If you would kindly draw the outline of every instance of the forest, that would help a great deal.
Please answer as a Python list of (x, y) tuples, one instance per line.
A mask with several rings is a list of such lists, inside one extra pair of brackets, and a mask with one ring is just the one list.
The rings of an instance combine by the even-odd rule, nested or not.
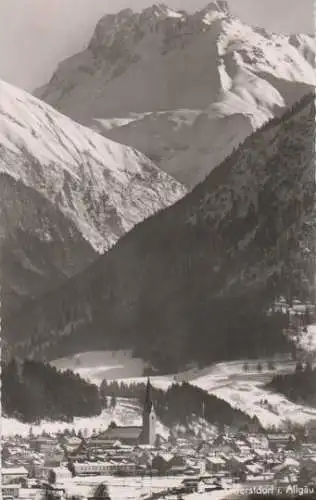
[(284, 395), (291, 401), (316, 407), (316, 369), (313, 369), (310, 362), (303, 363), (298, 361), (294, 372), (289, 374), (279, 374), (274, 376), (272, 380), (266, 387)]
[(13, 359), (6, 365), (2, 364), (2, 411), (4, 415), (17, 418), (22, 421), (30, 423), (37, 422), (43, 419), (51, 420), (72, 421), (74, 417), (86, 417), (101, 414), (101, 402), (98, 387), (87, 382), (69, 370), (62, 372), (46, 363), (30, 360), (18, 361)]
[[(156, 413), (159, 419), (164, 424), (169, 427), (175, 424), (188, 424), (192, 418), (203, 418), (211, 424), (221, 426), (225, 425), (237, 428), (243, 430), (251, 429), (260, 431), (261, 427), (257, 418), (251, 418), (240, 410), (232, 408), (228, 403), (205, 391), (188, 383), (184, 382), (180, 384), (175, 383), (166, 391), (152, 387), (152, 398)], [(108, 382), (105, 380), (101, 383), (100, 392), (101, 400), (107, 404), (114, 406), (118, 398), (132, 398), (138, 400), (142, 405), (146, 392), (146, 384), (127, 384), (115, 382)]]

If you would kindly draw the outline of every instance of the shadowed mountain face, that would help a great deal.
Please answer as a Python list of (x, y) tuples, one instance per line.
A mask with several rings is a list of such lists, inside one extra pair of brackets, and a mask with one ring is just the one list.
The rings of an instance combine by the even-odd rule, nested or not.
[(2, 313), (20, 306), (32, 296), (40, 296), (52, 289), (56, 288), (63, 282), (92, 263), (98, 255), (91, 245), (84, 238), (75, 223), (70, 220), (48, 200), (33, 187), (29, 187), (21, 182), (2, 172), (0, 176), (0, 194), (1, 258), (0, 262), (2, 297)]
[(104, 138), (89, 129), (84, 128), (32, 96), (3, 82), (0, 82), (0, 261), (2, 316), (18, 308), (31, 298), (35, 298), (60, 285), (70, 277), (81, 271), (107, 250), (127, 231), (148, 216), (178, 200), (187, 191), (179, 183), (156, 167), (149, 159), (135, 150)]
[(3, 334), (15, 346), (16, 352), (55, 357), (64, 353), (96, 348), (132, 347), (138, 355), (161, 367), (175, 369), (190, 361), (206, 361), (273, 352), (284, 347), (281, 321), (266, 316), (266, 310), (277, 295), (310, 297), (313, 284), (310, 268), (314, 247), (314, 146), (315, 124), (314, 95), (305, 98), (281, 119), (275, 119), (251, 136), (202, 183), (178, 203), (143, 222), (126, 235), (104, 256), (57, 291), (30, 303), (19, 314), (3, 319)]
[(202, 10), (192, 14), (173, 10), (162, 4), (156, 4), (139, 13), (126, 9), (114, 15), (106, 15), (99, 22), (86, 50), (60, 63), (50, 82), (36, 91), (36, 95), (67, 115), (110, 138), (137, 148), (185, 185), (192, 187), (200, 182), (251, 133), (270, 119), (281, 114), (301, 98), (315, 83), (315, 65), (316, 45), (313, 37), (306, 35), (279, 35), (249, 26), (232, 16), (226, 2), (213, 1)]

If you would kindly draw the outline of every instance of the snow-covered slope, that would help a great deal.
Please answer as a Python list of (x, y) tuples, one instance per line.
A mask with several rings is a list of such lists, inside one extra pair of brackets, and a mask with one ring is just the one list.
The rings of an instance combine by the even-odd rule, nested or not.
[[(42, 421), (41, 424), (31, 426), (14, 418), (2, 417), (1, 425), (1, 429), (4, 436), (16, 435), (16, 434), (25, 436), (28, 435), (31, 427), (34, 435), (41, 434), (43, 431), (51, 433), (56, 433), (65, 429), (75, 429), (77, 433), (79, 430), (89, 437), (95, 431), (106, 430), (111, 422), (114, 421), (119, 425), (126, 426), (138, 426), (142, 425), (142, 409), (139, 403), (132, 400), (122, 398), (118, 398), (115, 409), (107, 410), (103, 410), (99, 416), (85, 418), (81, 417), (75, 418), (73, 423), (69, 423), (54, 421)], [(160, 435), (166, 438), (168, 437), (168, 429), (162, 423), (158, 421), (157, 430)]]
[[(265, 429), (271, 426), (284, 426), (289, 422), (303, 424), (312, 419), (316, 419), (316, 409), (289, 401), (285, 396), (271, 392), (264, 387), (276, 373), (289, 373), (295, 370), (295, 362), (289, 360), (285, 357), (277, 356), (273, 359), (268, 358), (241, 360), (223, 363), (219, 363), (200, 369), (193, 369), (180, 373), (164, 375), (151, 376), (151, 384), (158, 389), (166, 390), (174, 383), (188, 382), (201, 388), (227, 402), (233, 407), (241, 410), (251, 416), (256, 416)], [(95, 383), (100, 384), (103, 378), (116, 380), (125, 384), (134, 383), (146, 383), (146, 378), (141, 375), (140, 360), (133, 359), (129, 352), (116, 352), (108, 351), (95, 353), (81, 353), (76, 356), (55, 360), (52, 364), (60, 369), (72, 369), (82, 377)], [(274, 370), (268, 369), (268, 364), (273, 360)], [(257, 366), (260, 360), (262, 371), (258, 373)], [(246, 362), (249, 368), (246, 373), (243, 368)], [(136, 364), (139, 368), (137, 374)]]
[(36, 92), (38, 96), (73, 118), (116, 140), (136, 147), (153, 159), (165, 170), (191, 187), (199, 182), (252, 131), (303, 96), (309, 87), (315, 84), (315, 65), (316, 41), (307, 35), (281, 36), (248, 26), (231, 15), (226, 2), (214, 0), (203, 10), (190, 15), (184, 12), (173, 11), (163, 4), (157, 4), (139, 13), (127, 9), (115, 15), (108, 15), (101, 19), (86, 50), (66, 60), (59, 65), (50, 82)]
[(50, 363), (59, 370), (67, 370), (69, 369), (78, 374), (84, 379), (88, 380), (97, 385), (100, 385), (103, 379), (129, 378), (142, 376), (146, 365), (143, 360), (134, 358), (131, 351), (128, 350), (124, 351), (98, 351), (86, 352), (58, 359)]
[(80, 271), (93, 261), (98, 254), (104, 252), (137, 223), (164, 207), (170, 205), (184, 195), (185, 190), (179, 183), (156, 167), (150, 160), (134, 149), (115, 143), (76, 123), (34, 97), (5, 83), (0, 81), (0, 224), (1, 280), (4, 311), (59, 284), (66, 278)]

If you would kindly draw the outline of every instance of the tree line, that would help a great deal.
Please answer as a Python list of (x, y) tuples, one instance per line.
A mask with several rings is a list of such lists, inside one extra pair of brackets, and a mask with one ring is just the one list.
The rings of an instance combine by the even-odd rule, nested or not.
[[(180, 384), (175, 383), (165, 391), (152, 387), (152, 398), (155, 410), (158, 417), (165, 425), (170, 427), (177, 423), (187, 424), (192, 417), (203, 418), (211, 424), (234, 426), (240, 429), (247, 429), (250, 427), (261, 431), (261, 427), (257, 418), (251, 418), (246, 414), (239, 410), (231, 407), (228, 403), (205, 391), (188, 383), (184, 382)], [(106, 401), (112, 405), (117, 398), (126, 398), (138, 400), (142, 405), (146, 391), (146, 384), (142, 383), (135, 383), (129, 384), (103, 380), (100, 387), (100, 394), (102, 402)]]
[(85, 417), (98, 415), (101, 411), (101, 402), (98, 387), (85, 381), (78, 375), (69, 370), (62, 372), (48, 364), (28, 359), (20, 363), (13, 359), (6, 365), (2, 364), (2, 405), (3, 413), (7, 415), (29, 423), (36, 423), (43, 419), (67, 421), (71, 422), (74, 417)]
[(313, 369), (312, 365), (309, 361), (305, 363), (299, 361), (296, 363), (295, 372), (288, 374), (279, 374), (274, 376), (272, 380), (268, 385), (268, 388), (272, 389), (284, 395), (293, 402), (304, 403), (316, 407), (316, 369)]

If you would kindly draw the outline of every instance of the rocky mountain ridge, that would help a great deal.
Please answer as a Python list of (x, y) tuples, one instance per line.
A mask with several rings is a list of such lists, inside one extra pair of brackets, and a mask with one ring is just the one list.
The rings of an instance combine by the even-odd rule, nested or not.
[(200, 182), (253, 131), (294, 104), (315, 85), (315, 64), (316, 46), (314, 38), (305, 34), (288, 36), (269, 33), (263, 29), (248, 26), (232, 15), (225, 1), (213, 1), (201, 10), (191, 14), (170, 9), (165, 4), (156, 4), (138, 13), (126, 8), (117, 14), (107, 15), (100, 20), (86, 50), (60, 63), (50, 82), (36, 91), (36, 95), (79, 122), (93, 128), (105, 136), (137, 148), (151, 158), (163, 169), (191, 188)]
[(157, 211), (175, 202), (185, 194), (185, 188), (172, 178), (161, 171), (146, 157), (134, 149), (113, 142), (63, 116), (47, 104), (8, 84), (0, 81), (0, 267), (2, 294), (2, 316), (20, 306), (30, 298), (34, 298), (57, 286), (93, 262), (98, 255), (108, 250), (117, 240), (137, 223)]

